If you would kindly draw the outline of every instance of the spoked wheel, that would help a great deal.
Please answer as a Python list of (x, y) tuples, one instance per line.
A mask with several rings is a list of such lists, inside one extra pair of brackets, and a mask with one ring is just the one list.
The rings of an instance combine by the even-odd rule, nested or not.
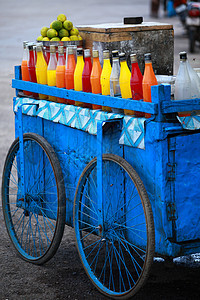
[(79, 180), (74, 201), (74, 223), (77, 246), (80, 257), (87, 274), (99, 291), (109, 297), (116, 299), (126, 299), (134, 295), (141, 287), (144, 283), (149, 273), (154, 254), (155, 240), (153, 216), (149, 200), (143, 184), (135, 170), (122, 158), (118, 156), (106, 153), (103, 157), (103, 199), (102, 210), (103, 220), (102, 224), (100, 223), (97, 199), (97, 160), (93, 159), (85, 168)]
[(64, 181), (61, 168), (57, 157), (53, 149), (47, 141), (42, 137), (33, 133), (28, 133), (24, 135), (24, 160), (25, 194), (22, 196), (22, 174), (20, 166), (19, 139), (16, 139), (11, 146), (6, 159), (4, 167), (2, 183), (2, 203), (5, 222), (8, 233), (16, 249), (22, 258), (30, 262), (37, 264), (42, 264), (50, 259), (55, 253), (61, 241), (64, 229), (66, 212), (66, 202)]

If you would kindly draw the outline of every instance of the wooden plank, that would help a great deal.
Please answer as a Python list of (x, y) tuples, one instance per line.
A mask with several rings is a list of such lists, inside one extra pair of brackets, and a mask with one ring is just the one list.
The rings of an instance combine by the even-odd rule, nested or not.
[(200, 99), (190, 99), (186, 100), (175, 100), (164, 102), (162, 102), (161, 109), (162, 113), (165, 114), (178, 112), (191, 111), (196, 110), (200, 110)]
[(77, 26), (78, 30), (81, 31), (85, 31), (101, 33), (107, 33), (120, 32), (118, 33), (124, 32), (143, 31), (162, 30), (166, 30), (173, 29), (173, 25), (165, 23), (148, 22), (144, 22), (141, 24), (136, 24), (132, 25), (128, 24), (129, 25), (125, 25), (122, 23), (117, 23), (90, 25), (81, 25)]
[(130, 32), (112, 33), (109, 34), (92, 32), (90, 33), (79, 30), (80, 34), (84, 40), (85, 40), (87, 44), (91, 41), (91, 45), (93, 41), (102, 42), (115, 42), (128, 40), (132, 40), (132, 36)]
[(42, 94), (53, 96), (61, 98), (69, 99), (86, 103), (97, 104), (104, 106), (109, 106), (109, 107), (125, 109), (147, 112), (151, 114), (157, 114), (157, 104), (140, 101), (129, 99), (124, 99), (116, 97), (106, 96), (98, 94), (87, 93), (83, 92), (78, 92), (73, 90), (69, 90), (62, 88), (53, 87), (25, 81), (13, 79), (12, 82), (12, 87), (17, 89), (24, 90)]

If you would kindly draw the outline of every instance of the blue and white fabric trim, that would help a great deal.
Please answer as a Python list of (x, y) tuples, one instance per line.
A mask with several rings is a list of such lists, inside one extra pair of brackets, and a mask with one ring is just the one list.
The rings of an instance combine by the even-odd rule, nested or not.
[(99, 110), (91, 110), (87, 108), (83, 108), (76, 106), (63, 104), (42, 100), (36, 100), (29, 98), (24, 98), (14, 97), (13, 109), (15, 113), (16, 113), (21, 105), (27, 103), (37, 104), (39, 106), (33, 105), (23, 105), (22, 109), (22, 113), (31, 116), (36, 116), (40, 117), (44, 119), (54, 121), (52, 122), (63, 124), (67, 126), (85, 131), (96, 136), (97, 132), (97, 121), (101, 120), (101, 121), (118, 118), (123, 118), (123, 124), (122, 133), (119, 142), (119, 144), (125, 145), (142, 149), (145, 149), (144, 140), (144, 124), (145, 118), (137, 118), (114, 113), (109, 113)]
[(198, 112), (193, 111), (190, 116), (184, 117), (177, 116), (177, 118), (181, 124), (184, 129), (193, 130), (195, 130), (200, 129), (200, 114), (199, 110)]

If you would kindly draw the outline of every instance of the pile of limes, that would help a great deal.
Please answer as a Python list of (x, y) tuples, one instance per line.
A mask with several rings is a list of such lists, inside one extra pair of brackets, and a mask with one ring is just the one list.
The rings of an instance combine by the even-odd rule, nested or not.
[(55, 20), (50, 24), (50, 28), (46, 27), (42, 27), (41, 32), (41, 36), (37, 37), (37, 41), (75, 41), (82, 40), (82, 38), (79, 33), (78, 29), (74, 27), (72, 22), (68, 20), (64, 14), (59, 14), (57, 18), (57, 20)]

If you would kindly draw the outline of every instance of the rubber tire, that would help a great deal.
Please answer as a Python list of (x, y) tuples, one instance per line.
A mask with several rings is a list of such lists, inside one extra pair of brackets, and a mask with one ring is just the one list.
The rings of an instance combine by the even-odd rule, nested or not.
[(81, 183), (84, 179), (85, 175), (91, 167), (97, 163), (97, 157), (90, 161), (83, 171), (80, 177), (76, 190), (74, 201), (74, 209), (73, 213), (74, 225), (76, 240), (76, 244), (79, 255), (84, 268), (88, 276), (96, 288), (104, 295), (113, 299), (127, 299), (135, 295), (141, 288), (145, 283), (149, 275), (152, 264), (155, 251), (155, 235), (153, 215), (150, 202), (145, 188), (143, 183), (136, 171), (133, 168), (126, 160), (116, 155), (110, 154), (103, 154), (103, 160), (107, 160), (112, 161), (118, 164), (128, 173), (135, 185), (139, 194), (141, 199), (146, 220), (147, 234), (148, 243), (147, 247), (146, 258), (142, 273), (135, 285), (130, 291), (121, 295), (114, 296), (106, 292), (97, 285), (91, 277), (83, 261), (78, 244), (77, 233), (76, 235), (77, 226), (76, 222), (77, 216), (77, 211), (76, 206), (78, 207), (79, 198), (77, 199), (78, 190), (82, 188)]
[(37, 134), (33, 133), (26, 133), (23, 135), (24, 143), (28, 141), (34, 141), (44, 150), (53, 170), (54, 176), (56, 181), (57, 195), (57, 217), (55, 229), (53, 237), (50, 245), (47, 250), (43, 255), (36, 258), (32, 257), (27, 258), (23, 253), (22, 249), (19, 244), (17, 238), (12, 238), (15, 234), (14, 230), (11, 229), (11, 222), (10, 222), (7, 208), (8, 202), (6, 188), (9, 184), (11, 178), (6, 178), (6, 173), (11, 170), (13, 159), (19, 148), (19, 137), (14, 141), (9, 150), (5, 161), (2, 179), (2, 202), (4, 218), (7, 230), (10, 238), (19, 256), (26, 261), (39, 265), (43, 264), (52, 258), (56, 252), (60, 244), (63, 234), (65, 225), (66, 213), (66, 201), (65, 188), (63, 176), (59, 161), (57, 157), (55, 152), (49, 143), (41, 136)]

